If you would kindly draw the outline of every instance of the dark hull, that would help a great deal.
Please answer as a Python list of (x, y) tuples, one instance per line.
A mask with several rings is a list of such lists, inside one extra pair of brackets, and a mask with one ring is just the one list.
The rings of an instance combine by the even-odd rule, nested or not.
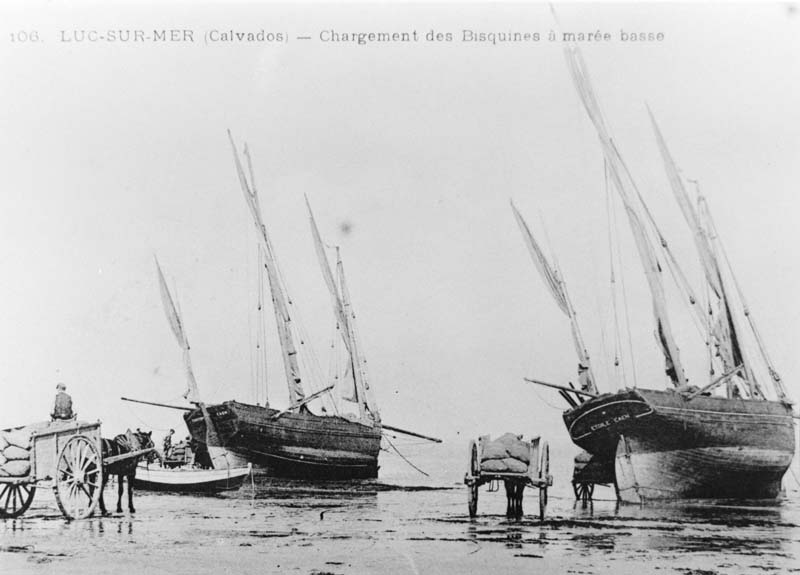
[(639, 501), (661, 499), (730, 498), (745, 499), (775, 498), (779, 493), (781, 480), (791, 462), (795, 448), (794, 429), (790, 406), (777, 402), (702, 396), (689, 400), (675, 392), (635, 389), (594, 398), (563, 414), (572, 440), (602, 463), (614, 466), (618, 496), (625, 501)]
[[(260, 472), (271, 476), (310, 479), (364, 479), (377, 477), (381, 435), (381, 425), (369, 426), (337, 416), (319, 416), (309, 412), (287, 413), (263, 407), (231, 401), (206, 407), (223, 447), (261, 468)], [(187, 413), (184, 418), (193, 438), (202, 442), (205, 437), (205, 422), (199, 409)]]

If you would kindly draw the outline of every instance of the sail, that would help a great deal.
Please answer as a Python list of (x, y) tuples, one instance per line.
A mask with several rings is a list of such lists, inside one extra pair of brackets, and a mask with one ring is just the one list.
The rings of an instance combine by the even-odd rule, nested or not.
[(309, 213), (310, 223), (316, 251), (324, 279), (330, 293), (336, 317), (343, 335), (343, 339), (349, 353), (350, 349), (349, 338), (345, 335), (347, 332), (347, 318), (344, 312), (340, 294), (337, 288), (336, 283), (325, 252), (324, 246), (307, 197), (305, 199), (307, 208)]
[(371, 419), (379, 422), (380, 416), (369, 383), (365, 362), (359, 351), (359, 344), (356, 329), (355, 317), (350, 300), (349, 291), (347, 287), (342, 261), (337, 248), (337, 273), (339, 288), (344, 315), (347, 319), (348, 337), (350, 341), (350, 353), (360, 414), (362, 418)]
[(358, 404), (361, 417), (366, 419), (369, 413), (377, 416), (377, 410), (369, 392), (369, 385), (363, 359), (359, 353), (359, 347), (354, 323), (355, 319), (351, 307), (343, 267), (338, 248), (336, 249), (337, 257), (337, 275), (335, 279), (329, 264), (323, 243), (307, 197), (306, 202), (316, 251), (324, 279), (329, 290), (340, 332), (349, 356), (347, 375), (352, 375), (352, 387), (342, 394), (342, 398)]
[(160, 291), (162, 302), (167, 319), (173, 333), (183, 351), (183, 357), (187, 381), (187, 389), (182, 396), (189, 401), (195, 403), (200, 402), (198, 387), (193, 372), (190, 359), (190, 348), (189, 343), (183, 328), (183, 324), (167, 285), (158, 261), (156, 257), (155, 261), (157, 268)]
[(595, 95), (585, 63), (577, 46), (566, 44), (565, 53), (572, 79), (584, 107), (596, 130), (608, 166), (611, 179), (623, 203), (651, 293), (656, 324), (656, 334), (665, 357), (666, 371), (675, 386), (685, 385), (686, 379), (679, 355), (679, 351), (672, 333), (667, 312), (660, 266), (651, 243), (633, 202), (634, 197), (641, 199), (635, 184), (609, 133), (597, 99)]
[(227, 131), (233, 152), (237, 173), (246, 202), (249, 208), (260, 239), (263, 244), (265, 256), (265, 266), (272, 296), (273, 306), (282, 353), (289, 394), (289, 400), (292, 407), (299, 405), (304, 400), (305, 396), (302, 385), (296, 350), (291, 329), (292, 320), (288, 311), (287, 298), (280, 280), (273, 250), (266, 228), (261, 217), (260, 206), (256, 188), (252, 179), (252, 166), (249, 160), (249, 153), (246, 154), (251, 175), (251, 179), (249, 183), (243, 168), (234, 142), (230, 131)]
[(533, 236), (527, 224), (513, 203), (511, 201), (511, 207), (524, 239), (532, 259), (550, 292), (553, 296), (559, 308), (563, 311), (565, 315), (570, 316), (570, 313), (564, 289), (555, 271), (549, 264), (543, 252)]
[(648, 112), (657, 141), (669, 182), (676, 200), (691, 231), (705, 276), (709, 286), (717, 297), (721, 297), (722, 287), (719, 266), (706, 233), (693, 206), (678, 170), (652, 112), (648, 107)]
[(559, 307), (568, 317), (570, 321), (573, 340), (579, 360), (579, 381), (581, 389), (595, 394), (597, 391), (590, 365), (588, 353), (584, 345), (578, 324), (575, 311), (571, 304), (566, 290), (566, 286), (555, 269), (550, 264), (535, 239), (523, 217), (511, 201), (512, 209), (534, 263), (546, 285), (549, 289)]
[(344, 400), (360, 404), (360, 400), (359, 385), (360, 371), (355, 363), (359, 361), (355, 353), (355, 346), (351, 336), (350, 322), (345, 310), (341, 295), (329, 263), (321, 237), (307, 197), (305, 197), (316, 251), (325, 282), (329, 290), (340, 334), (346, 348), (349, 359), (344, 378), (352, 380), (352, 385), (346, 389), (342, 389), (342, 396)]

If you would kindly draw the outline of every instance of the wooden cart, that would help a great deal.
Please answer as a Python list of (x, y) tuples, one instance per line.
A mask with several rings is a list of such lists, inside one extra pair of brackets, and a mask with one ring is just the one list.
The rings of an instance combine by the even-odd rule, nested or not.
[(49, 487), (53, 489), (57, 505), (67, 519), (82, 519), (90, 516), (98, 503), (103, 483), (104, 466), (120, 460), (137, 457), (152, 450), (137, 451), (102, 460), (101, 422), (90, 423), (74, 421), (56, 421), (40, 427), (35, 427), (30, 440), (30, 473), (26, 476), (0, 476), (0, 518), (14, 518), (20, 516), (31, 506), (37, 487)]
[(532, 438), (529, 443), (529, 462), (527, 471), (523, 473), (488, 471), (481, 469), (483, 446), (488, 437), (480, 437), (477, 442), (471, 440), (469, 448), (469, 470), (466, 475), (464, 481), (468, 488), (468, 507), (470, 517), (475, 517), (477, 513), (478, 499), (478, 490), (481, 485), (490, 483), (490, 492), (499, 490), (499, 481), (504, 481), (508, 501), (507, 516), (520, 518), (523, 513), (522, 508), (523, 490), (527, 486), (539, 489), (539, 512), (540, 520), (544, 520), (547, 503), (547, 495), (548, 487), (552, 485), (553, 479), (549, 472), (549, 445), (539, 437)]

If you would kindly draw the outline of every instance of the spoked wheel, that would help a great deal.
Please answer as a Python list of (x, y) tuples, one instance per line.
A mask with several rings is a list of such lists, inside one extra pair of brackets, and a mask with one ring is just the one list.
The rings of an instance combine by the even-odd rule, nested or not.
[(63, 514), (70, 519), (82, 519), (91, 515), (97, 504), (101, 493), (102, 481), (102, 465), (101, 456), (93, 442), (83, 435), (76, 435), (68, 440), (61, 452), (57, 461), (54, 489), (56, 501)]
[(0, 518), (16, 518), (23, 514), (30, 506), (33, 500), (36, 489), (34, 485), (16, 484), (9, 484), (0, 484)]
[(469, 466), (471, 481), (467, 484), (468, 490), (468, 504), (469, 514), (471, 518), (475, 517), (477, 513), (478, 499), (478, 478), (480, 471), (480, 464), (478, 456), (478, 448), (475, 441), (471, 441), (469, 449)]
[(544, 521), (546, 509), (548, 501), (548, 487), (551, 483), (551, 480), (549, 472), (549, 443), (543, 442), (540, 464), (540, 479), (542, 482), (542, 486), (539, 491), (539, 501), (540, 521)]
[(576, 498), (576, 500), (586, 503), (592, 500), (594, 485), (593, 483), (579, 482), (575, 482), (573, 486)]

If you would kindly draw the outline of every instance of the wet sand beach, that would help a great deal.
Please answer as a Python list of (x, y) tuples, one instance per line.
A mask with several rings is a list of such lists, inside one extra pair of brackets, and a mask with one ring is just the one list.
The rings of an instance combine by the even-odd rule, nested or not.
[[(790, 488), (785, 498), (777, 502), (725, 503), (688, 502), (645, 507), (616, 505), (611, 489), (597, 488), (597, 501), (587, 507), (575, 504), (565, 470), (553, 470), (556, 477), (544, 523), (539, 523), (537, 492), (526, 489), (524, 518), (519, 521), (506, 519), (504, 490), (492, 494), (482, 487), (477, 518), (468, 518), (465, 487), (460, 485), (456, 462), (447, 474), (415, 480), (404, 471), (393, 473), (391, 460), (384, 478), (376, 482), (330, 484), (280, 481), (262, 477), (232, 493), (205, 497), (137, 492), (135, 512), (68, 522), (59, 513), (50, 494), (40, 490), (31, 509), (20, 519), (0, 522), (0, 571), (4, 573), (61, 574), (128, 573), (159, 574), (290, 573), (311, 574), (518, 572), (638, 574), (642, 573), (711, 574), (783, 573), (800, 572), (800, 508), (797, 491)], [(116, 501), (116, 489), (107, 488), (106, 499), (112, 509)]]

